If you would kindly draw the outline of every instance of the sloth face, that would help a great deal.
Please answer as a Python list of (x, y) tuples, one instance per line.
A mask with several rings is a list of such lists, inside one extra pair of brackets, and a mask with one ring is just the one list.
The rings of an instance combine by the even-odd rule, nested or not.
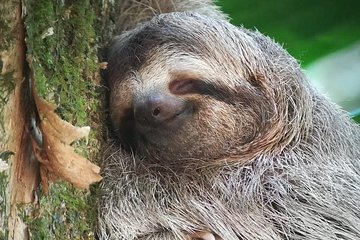
[(108, 62), (111, 119), (113, 130), (123, 146), (145, 156), (156, 160), (175, 161), (182, 159), (215, 159), (239, 152), (266, 135), (270, 122), (274, 117), (275, 107), (274, 92), (271, 88), (269, 78), (273, 79), (271, 66), (267, 63), (269, 54), (261, 46), (261, 41), (270, 41), (264, 37), (256, 40), (257, 35), (237, 28), (225, 22), (213, 20), (198, 15), (179, 13), (161, 15), (129, 32), (118, 37), (111, 49)]

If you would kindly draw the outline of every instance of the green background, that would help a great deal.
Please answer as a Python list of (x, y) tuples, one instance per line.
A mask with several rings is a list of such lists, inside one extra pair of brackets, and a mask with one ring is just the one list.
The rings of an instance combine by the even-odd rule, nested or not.
[(347, 0), (341, 1), (327, 0), (317, 0), (313, 1), (307, 0), (273, 0), (269, 1), (253, 0), (222, 0), (217, 2), (223, 11), (227, 13), (231, 18), (231, 22), (236, 25), (242, 25), (247, 28), (253, 29), (257, 29), (266, 35), (270, 36), (280, 43), (296, 58), (305, 66), (317, 59), (330, 53), (350, 45), (360, 40), (360, 0)]
[[(269, 1), (253, 0), (220, 0), (218, 3), (223, 11), (229, 15), (233, 24), (251, 29), (257, 29), (261, 32), (271, 37), (282, 45), (293, 56), (298, 59), (301, 65), (305, 68), (315, 61), (329, 54), (350, 46), (360, 41), (360, 0), (346, 0), (342, 1), (320, 0), (315, 1), (305, 0), (273, 0)], [(358, 112), (354, 117), (360, 123), (360, 115)]]

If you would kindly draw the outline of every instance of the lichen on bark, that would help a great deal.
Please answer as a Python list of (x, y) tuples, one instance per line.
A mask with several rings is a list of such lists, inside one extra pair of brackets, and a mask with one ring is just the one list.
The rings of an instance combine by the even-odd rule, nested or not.
[[(25, 0), (22, 3), (22, 14), (26, 35), (26, 56), (33, 74), (36, 88), (39, 95), (46, 100), (57, 105), (56, 112), (65, 120), (77, 126), (89, 125), (92, 129), (87, 140), (79, 140), (72, 144), (76, 149), (78, 153), (94, 162), (98, 162), (102, 141), (103, 123), (103, 89), (99, 74), (99, 51), (109, 39), (102, 37), (112, 35), (113, 28), (110, 14), (112, 7), (111, 1), (92, 2), (88, 0), (71, 1)], [(19, 216), (26, 224), (30, 239), (94, 239), (94, 230), (96, 223), (96, 203), (97, 189), (96, 185), (90, 187), (90, 191), (75, 189), (71, 184), (61, 181), (51, 185), (48, 198), (41, 193), (36, 200), (37, 204), (18, 205)], [(7, 96), (14, 91), (15, 83), (11, 71), (0, 74), (0, 95), (2, 102), (0, 107), (4, 107), (8, 102)], [(0, 21), (1, 34), (5, 32), (5, 36), (11, 36), (11, 22), (1, 14)], [(0, 203), (6, 195), (5, 186), (8, 180), (5, 174), (0, 180)], [(5, 142), (4, 134), (0, 134), (0, 153), (6, 153)], [(5, 9), (1, 6), (0, 11), (10, 13), (19, 2), (12, 1), (13, 5), (9, 4), (9, 9)], [(11, 49), (12, 40), (10, 39), (1, 47), (0, 51)], [(6, 238), (8, 233), (0, 231), (0, 239)], [(0, 206), (0, 217), (6, 211)], [(6, 222), (0, 222), (1, 227), (5, 226)], [(7, 120), (0, 120), (2, 125)], [(0, 133), (4, 133), (3, 127)]]
[[(26, 4), (25, 24), (27, 36), (26, 41), (28, 58), (32, 61), (31, 67), (35, 77), (35, 84), (40, 96), (47, 100), (55, 103), (58, 107), (56, 111), (63, 119), (75, 125), (90, 125), (92, 130), (87, 142), (83, 140), (75, 142), (76, 149), (84, 156), (96, 162), (100, 146), (101, 133), (99, 129), (101, 116), (99, 112), (99, 83), (96, 35), (93, 26), (95, 16), (89, 1), (85, 0), (77, 1), (53, 1), (43, 0), (39, 1), (29, 0)], [(30, 233), (34, 239), (54, 239), (58, 238), (75, 239), (94, 239), (94, 233), (96, 214), (94, 209), (95, 201), (94, 193), (75, 189), (69, 183), (61, 182), (52, 186), (49, 197), (40, 196), (40, 206), (39, 210), (34, 211), (25, 218)]]

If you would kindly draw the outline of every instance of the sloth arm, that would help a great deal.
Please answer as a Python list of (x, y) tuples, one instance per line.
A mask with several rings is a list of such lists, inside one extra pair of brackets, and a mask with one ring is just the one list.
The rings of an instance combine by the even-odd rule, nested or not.
[(163, 232), (159, 232), (148, 234), (148, 235), (137, 238), (137, 240), (172, 240), (177, 239), (188, 240), (192, 240), (192, 238), (186, 236), (180, 237), (175, 235), (173, 232), (169, 231), (161, 231)]
[[(213, 186), (212, 190), (207, 186), (201, 185), (209, 180), (199, 181), (199, 175), (183, 174), (171, 175), (170, 171), (160, 168), (149, 167), (142, 159), (121, 150), (115, 145), (104, 153), (105, 158), (103, 167), (105, 175), (101, 184), (102, 194), (99, 211), (99, 226), (98, 230), (99, 240), (106, 239), (149, 240), (153, 239), (162, 240), (222, 240), (216, 235), (220, 235), (224, 239), (241, 239), (240, 235), (249, 236), (249, 232), (254, 235), (256, 239), (282, 239), (276, 232), (276, 227), (272, 225), (263, 213), (263, 208), (254, 205), (244, 208), (239, 206), (237, 201), (218, 197), (226, 195), (223, 191), (230, 191), (221, 182)], [(207, 174), (201, 174), (204, 178)]]
[[(164, 240), (221, 240), (206, 231), (188, 233), (180, 226), (183, 226), (180, 221), (186, 225), (191, 224), (192, 228), (203, 229), (200, 225), (187, 223), (185, 218), (178, 219), (173, 213), (180, 209), (176, 207), (177, 201), (184, 208), (190, 207), (182, 203), (184, 197), (178, 196), (176, 192), (177, 188), (173, 189), (169, 189), (171, 184), (167, 183), (163, 184), (158, 175), (141, 164), (142, 160), (140, 160), (128, 153), (119, 149), (116, 145), (111, 145), (104, 153), (105, 158), (103, 167), (105, 175), (101, 184), (103, 191), (102, 199), (99, 211), (99, 226), (98, 233), (99, 239), (111, 239), (121, 237), (124, 239), (149, 240), (153, 239)], [(168, 203), (160, 203), (165, 197)], [(175, 226), (176, 231), (169, 230)], [(172, 196), (168, 197), (169, 191)], [(112, 232), (111, 236), (107, 235)], [(173, 205), (169, 209), (169, 205)]]
[[(173, 232), (169, 231), (162, 231), (164, 232), (150, 234), (146, 236), (138, 238), (137, 240), (160, 240), (158, 239), (165, 240), (173, 240), (178, 238)], [(185, 239), (183, 240), (222, 240), (221, 238), (217, 237), (211, 233), (209, 232), (196, 232), (192, 234), (185, 234), (183, 238)]]

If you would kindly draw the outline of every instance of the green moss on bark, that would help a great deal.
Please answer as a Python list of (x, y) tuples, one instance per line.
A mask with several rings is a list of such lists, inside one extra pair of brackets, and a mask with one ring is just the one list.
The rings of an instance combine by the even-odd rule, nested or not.
[(8, 176), (4, 172), (0, 172), (0, 227), (0, 239), (7, 239), (8, 237), (8, 231), (6, 227), (7, 225), (6, 206), (6, 198), (5, 200), (6, 192), (6, 187), (8, 183)]
[(55, 101), (59, 107), (58, 111), (63, 118), (68, 121), (78, 125), (83, 125), (88, 124), (89, 120), (88, 115), (97, 108), (97, 95), (96, 86), (94, 83), (97, 70), (97, 59), (95, 43), (95, 32), (92, 26), (95, 16), (88, 0), (75, 1), (72, 3), (63, 3), (59, 2), (55, 4), (53, 1), (45, 0), (36, 1), (32, 0), (26, 2), (27, 14), (25, 20), (27, 35), (27, 40), (28, 54), (32, 60), (32, 68), (35, 74), (37, 88), (40, 95), (47, 100)]
[[(16, 36), (16, 33), (13, 32), (10, 26), (12, 26), (14, 22), (9, 22), (13, 20), (13, 17), (8, 17), (14, 14), (14, 6), (16, 6), (16, 2), (15, 2), (5, 4), (5, 3), (0, 4), (0, 20), (0, 53), (7, 51), (12, 48), (11, 44), (14, 44)], [(4, 105), (8, 102), (9, 98), (9, 94), (15, 89), (15, 81), (13, 77), (13, 72), (11, 71), (4, 74), (0, 74), (0, 143), (4, 140), (2, 135), (4, 131), (3, 121), (2, 121), (4, 110)], [(4, 64), (0, 56), (0, 73), (2, 70)]]
[(50, 190), (49, 197), (40, 197), (40, 208), (36, 210), (32, 210), (31, 214), (24, 214), (25, 223), (28, 225), (31, 235), (31, 239), (47, 240), (48, 239), (95, 239), (94, 232), (96, 221), (96, 212), (94, 211), (94, 207), (96, 200), (96, 187), (92, 187), (92, 191), (88, 192), (75, 189), (67, 183), (62, 182), (53, 185)]
[[(35, 76), (36, 87), (40, 96), (49, 101), (57, 104), (57, 112), (66, 121), (79, 126), (90, 125), (92, 130), (88, 140), (81, 140), (74, 143), (79, 153), (93, 161), (98, 160), (101, 143), (101, 125), (100, 94), (97, 51), (97, 40), (94, 27), (95, 15), (93, 8), (89, 0), (65, 1), (39, 0), (26, 0), (25, 5), (26, 10), (25, 23), (27, 35), (26, 40), (28, 58), (31, 59), (31, 67)], [(40, 207), (30, 211), (23, 209), (25, 221), (28, 225), (32, 239), (94, 239), (94, 231), (96, 223), (96, 186), (92, 186), (92, 191), (78, 191), (68, 184), (61, 181), (51, 185), (49, 197), (40, 196)]]

